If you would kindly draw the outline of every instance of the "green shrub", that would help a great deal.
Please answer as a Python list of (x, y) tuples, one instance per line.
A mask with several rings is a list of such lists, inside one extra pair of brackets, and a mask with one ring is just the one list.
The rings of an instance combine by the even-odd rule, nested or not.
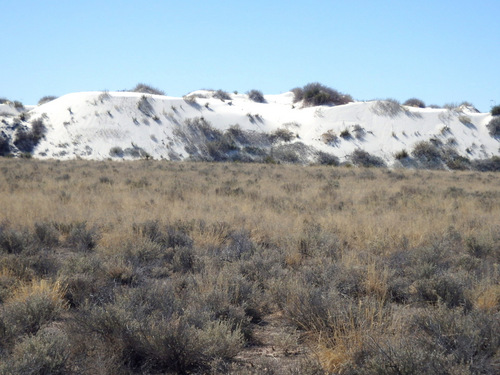
[(262, 92), (258, 90), (250, 90), (248, 93), (249, 99), (250, 99), (255, 102), (260, 103), (265, 103), (266, 101)]

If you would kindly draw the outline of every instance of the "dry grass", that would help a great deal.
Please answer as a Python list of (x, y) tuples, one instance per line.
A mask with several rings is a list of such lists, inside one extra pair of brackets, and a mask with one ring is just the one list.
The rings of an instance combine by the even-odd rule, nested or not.
[[(36, 335), (58, 320), (66, 336), (81, 343), (64, 356), (70, 364), (64, 368), (78, 368), (78, 363), (106, 362), (104, 372), (175, 371), (204, 372), (217, 361), (232, 361), (244, 337), (247, 346), (252, 342), (250, 327), (267, 314), (277, 313), (304, 333), (301, 343), (309, 346), (326, 372), (359, 374), (380, 373), (419, 373), (403, 370), (410, 363), (419, 371), (429, 371), (427, 361), (472, 372), (495, 373), (494, 355), (483, 346), (460, 354), (418, 319), (428, 313), (428, 321), (436, 319), (435, 310), (450, 321), (445, 334), (467, 336), (472, 349), (482, 328), (496, 332), (500, 302), (500, 220), (500, 177), (496, 173), (362, 169), (313, 166), (152, 162), (67, 162), (0, 159), (0, 329), (13, 313), (12, 306), (39, 294), (70, 308), (64, 313), (39, 320), (30, 333)], [(0, 342), (0, 356), (10, 358), (23, 341), (14, 331), (6, 342)], [(163, 352), (166, 343), (199, 357), (174, 363)], [(175, 327), (175, 337), (154, 336), (156, 326)], [(94, 348), (118, 348), (106, 361)], [(172, 298), (171, 306), (152, 293), (157, 288)], [(211, 351), (200, 348), (189, 334), (207, 341)], [(476, 322), (477, 333), (462, 328), (462, 322)], [(444, 353), (442, 357), (429, 359), (424, 349)], [(419, 339), (409, 343), (406, 337), (417, 330)], [(390, 359), (392, 366), (377, 367), (378, 362)], [(493, 340), (488, 347), (498, 351), (499, 344)], [(421, 358), (421, 362), (410, 362), (410, 357)], [(90, 314), (93, 320), (82, 318), (81, 314)], [(154, 368), (155, 361), (165, 367)]]

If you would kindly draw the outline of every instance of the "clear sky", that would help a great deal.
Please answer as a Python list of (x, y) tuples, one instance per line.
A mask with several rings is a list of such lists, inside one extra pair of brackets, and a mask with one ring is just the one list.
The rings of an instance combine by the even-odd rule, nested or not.
[(319, 82), (362, 100), (394, 98), (402, 102), (411, 97), (421, 98), (427, 105), (469, 101), (484, 113), (500, 100), (500, 0), (454, 1), (435, 0), (405, 1), (326, 0), (176, 1), (60, 0), (1, 0), (0, 5), (0, 26), (2, 30), (0, 62), (0, 96), (34, 105), (44, 95), (60, 96), (71, 92), (130, 89), (141, 81), (163, 90), (169, 95), (180, 96), (200, 88), (245, 92), (251, 89), (259, 89), (265, 94), (278, 94), (310, 82)]

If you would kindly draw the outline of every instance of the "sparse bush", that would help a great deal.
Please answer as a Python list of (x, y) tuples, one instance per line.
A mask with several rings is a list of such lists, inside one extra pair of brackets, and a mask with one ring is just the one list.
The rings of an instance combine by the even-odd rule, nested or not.
[(213, 98), (220, 99), (221, 101), (230, 100), (232, 100), (231, 99), (230, 95), (226, 92), (220, 89), (213, 93)]
[(48, 95), (50, 96), (45, 96), (39, 99), (41, 100), (38, 101), (38, 105), (42, 105), (54, 100), (58, 98), (58, 97)]
[(490, 121), (486, 126), (489, 131), (489, 134), (493, 137), (500, 137), (500, 116), (495, 116), (494, 118), (490, 120)]
[(492, 116), (500, 116), (500, 105), (497, 105), (492, 107), (490, 112)]
[(160, 95), (165, 95), (164, 91), (158, 89), (146, 84), (142, 83), (138, 83), (131, 91), (145, 94)]
[(260, 103), (265, 103), (266, 101), (264, 97), (262, 92), (258, 90), (250, 90), (248, 93), (249, 99), (250, 99), (255, 102)]
[(18, 129), (15, 135), (14, 144), (21, 152), (31, 153), (38, 144), (45, 134), (46, 128), (41, 119), (36, 119), (32, 123), (31, 131), (27, 131), (21, 128)]
[(19, 111), (21, 111), (25, 109), (23, 103), (22, 103), (19, 101), (14, 101), (13, 103), (15, 108)]
[(350, 139), (352, 137), (350, 131), (347, 129), (345, 129), (340, 132), (340, 137), (344, 139)]
[(333, 105), (341, 105), (346, 104), (353, 101), (351, 96), (339, 93), (338, 91), (323, 85), (319, 83), (309, 83), (301, 89), (293, 89), (292, 92), (294, 92), (294, 103), (303, 99), (305, 106)]
[(197, 103), (197, 99), (196, 95), (187, 95), (183, 97), (183, 99), (187, 104), (192, 105), (196, 105)]
[(338, 137), (334, 131), (333, 130), (329, 130), (321, 135), (322, 139), (325, 144), (333, 145), (338, 141)]
[(430, 141), (420, 141), (415, 145), (413, 150), (411, 153), (413, 157), (422, 163), (426, 166), (433, 167), (437, 166), (442, 163), (441, 157), (441, 153), (437, 146)]
[(403, 105), (419, 108), (426, 108), (425, 102), (417, 98), (410, 98), (403, 103)]
[(271, 135), (272, 142), (277, 141), (291, 142), (296, 136), (294, 133), (287, 129), (283, 128), (275, 130)]
[(352, 163), (358, 166), (367, 167), (385, 167), (386, 165), (384, 161), (379, 157), (372, 155), (367, 152), (363, 150), (357, 149), (350, 155), (350, 159)]
[(324, 152), (320, 151), (317, 156), (317, 160), (319, 164), (324, 165), (338, 166), (340, 164), (339, 162), (339, 158), (334, 155)]
[(89, 252), (95, 249), (100, 236), (96, 228), (87, 228), (87, 224), (84, 222), (74, 224), (74, 225), (69, 234), (67, 240), (67, 244), (77, 251), (82, 252)]
[(154, 113), (154, 109), (147, 96), (146, 95), (142, 95), (138, 103), (137, 104), (137, 108), (146, 116), (151, 117)]
[(409, 155), (407, 151), (403, 149), (395, 154), (395, 158), (396, 160), (400, 160), (405, 159), (409, 157)]
[(383, 116), (388, 116), (392, 118), (396, 117), (402, 113), (403, 109), (401, 105), (397, 100), (393, 99), (388, 99), (384, 100), (379, 100), (373, 105), (371, 109), (376, 115)]
[(472, 122), (471, 118), (468, 116), (464, 115), (460, 115), (458, 118), (461, 123), (465, 125), (470, 125)]
[(120, 158), (124, 156), (124, 152), (122, 148), (121, 147), (115, 146), (116, 147), (112, 147), (109, 152), (110, 156), (115, 157), (120, 157)]
[(295, 103), (300, 101), (303, 100), (304, 96), (304, 92), (302, 88), (297, 87), (290, 90), (294, 95), (293, 102)]

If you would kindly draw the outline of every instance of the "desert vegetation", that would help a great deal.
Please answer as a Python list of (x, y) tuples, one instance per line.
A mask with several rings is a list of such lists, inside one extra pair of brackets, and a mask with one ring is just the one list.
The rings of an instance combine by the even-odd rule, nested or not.
[(143, 83), (139, 83), (130, 91), (134, 92), (146, 94), (159, 95), (165, 95), (165, 92), (150, 85)]
[(260, 103), (265, 103), (266, 101), (263, 94), (260, 90), (257, 90), (253, 89), (248, 92), (248, 95), (249, 99), (255, 102)]
[(492, 116), (500, 116), (500, 105), (497, 105), (492, 107), (490, 112)]
[(426, 108), (425, 102), (423, 100), (416, 98), (411, 98), (407, 100), (403, 103), (403, 104), (407, 106), (410, 106), (418, 108)]
[(304, 101), (303, 102), (305, 106), (334, 105), (341, 105), (349, 103), (353, 101), (352, 97), (349, 95), (340, 93), (336, 90), (316, 82), (317, 83), (310, 83), (301, 88), (300, 87), (292, 89), (294, 96), (294, 102)]
[[(398, 170), (291, 165), (141, 161), (132, 162), (44, 161), (0, 158), (0, 374), (147, 374), (182, 373), (279, 374), (498, 374), (500, 359), (500, 194), (498, 172)], [(232, 137), (241, 136), (238, 127), (231, 128)]]
[(57, 99), (57, 96), (48, 95), (46, 96), (42, 96), (44, 97), (40, 98), (37, 104), (38, 105), (42, 105), (54, 100)]

